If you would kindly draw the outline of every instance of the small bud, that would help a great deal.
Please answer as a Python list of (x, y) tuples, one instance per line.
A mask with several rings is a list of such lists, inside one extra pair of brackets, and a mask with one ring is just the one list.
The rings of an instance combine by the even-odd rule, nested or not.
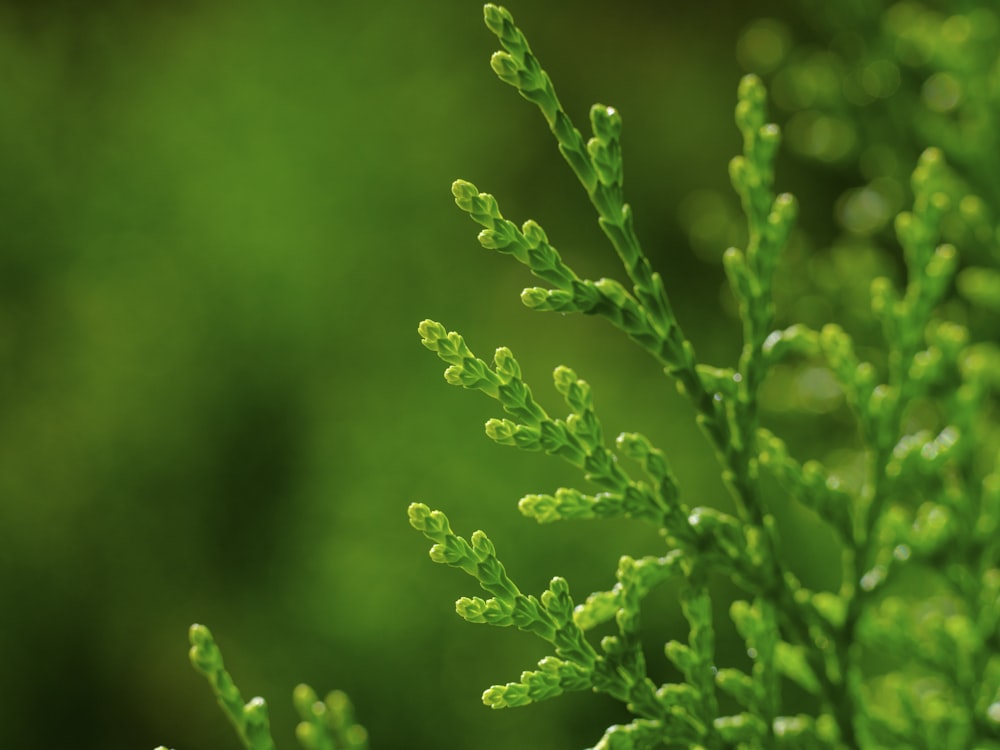
[(302, 719), (307, 719), (311, 717), (319, 716), (326, 712), (326, 707), (324, 703), (320, 701), (314, 690), (308, 685), (303, 683), (296, 686), (293, 692), (293, 703)]
[(923, 239), (924, 229), (922, 224), (918, 222), (912, 213), (908, 211), (904, 211), (897, 214), (894, 223), (894, 227), (897, 238), (900, 243), (906, 251), (908, 260), (911, 253), (922, 243)]
[(955, 270), (957, 263), (957, 252), (954, 246), (949, 244), (944, 244), (937, 247), (931, 257), (926, 267), (926, 274), (928, 278), (935, 280), (936, 285), (946, 283), (951, 277)]
[(555, 498), (550, 495), (529, 494), (521, 498), (518, 503), (518, 510), (526, 517), (535, 519), (539, 523), (548, 523), (562, 518)]
[(452, 192), (457, 204), (465, 210), (469, 210), (462, 203), (471, 201), (479, 195), (479, 191), (477, 187), (470, 182), (460, 179), (453, 181), (452, 188)]
[(777, 124), (769, 123), (760, 127), (757, 132), (757, 141), (759, 150), (756, 158), (764, 163), (764, 165), (772, 165), (777, 154), (781, 141), (781, 130)]
[(877, 277), (872, 281), (871, 286), (872, 310), (875, 315), (881, 317), (891, 312), (894, 304), (898, 299), (891, 281), (885, 277)]
[(729, 171), (730, 181), (737, 193), (743, 195), (750, 189), (752, 181), (751, 176), (751, 168), (746, 158), (742, 156), (734, 156), (729, 163)]
[(521, 231), (529, 247), (534, 249), (544, 244), (548, 244), (548, 238), (542, 227), (536, 222), (532, 220), (527, 220), (522, 226)]
[(485, 425), (485, 431), (488, 437), (498, 443), (504, 445), (512, 445), (515, 437), (519, 430), (519, 425), (508, 419), (504, 419), (490, 418)]
[(427, 348), (433, 351), (437, 351), (439, 341), (447, 336), (447, 331), (441, 324), (431, 320), (423, 320), (418, 327), (418, 331), (422, 339), (421, 343)]
[(548, 290), (542, 287), (530, 287), (524, 289), (521, 293), (520, 297), (522, 304), (531, 309), (536, 309), (544, 307), (548, 299)]
[(521, 302), (530, 309), (545, 311), (573, 312), (578, 309), (572, 292), (556, 289), (547, 289), (540, 287), (531, 287), (523, 290), (521, 294)]
[(688, 646), (675, 640), (667, 642), (664, 649), (665, 656), (675, 667), (685, 673), (697, 664), (697, 659), (692, 649)]
[(484, 7), (484, 20), (487, 27), (495, 34), (499, 36), (503, 34), (505, 29), (505, 25), (513, 25), (514, 22), (512, 16), (506, 8), (488, 2)]
[(500, 375), (505, 383), (521, 378), (521, 368), (508, 347), (499, 347), (494, 354), (494, 364), (497, 374)]
[(475, 623), (480, 623), (484, 621), (484, 614), (487, 609), (487, 602), (479, 597), (462, 597), (456, 601), (455, 607), (457, 614), (467, 621)]
[(445, 380), (451, 385), (462, 386), (466, 384), (466, 369), (461, 365), (452, 365), (445, 369), (444, 376)]
[(562, 365), (556, 367), (553, 373), (554, 384), (557, 391), (565, 396), (578, 381), (576, 373), (570, 368)]
[(605, 144), (619, 139), (622, 125), (621, 117), (615, 108), (599, 104), (594, 104), (590, 111), (590, 118), (593, 132), (596, 138)]
[(427, 526), (427, 520), (431, 513), (429, 507), (422, 503), (413, 502), (408, 506), (408, 517), (410, 525), (415, 529), (422, 532)]
[(749, 74), (742, 77), (739, 83), (737, 95), (739, 100), (747, 102), (755, 106), (760, 106), (764, 104), (766, 99), (766, 90), (760, 78), (757, 75)]
[(481, 560), (496, 557), (495, 547), (483, 531), (477, 529), (473, 534), (470, 540), (475, 554)]
[(506, 700), (506, 691), (504, 686), (492, 686), (483, 693), (482, 698), (482, 702), (491, 709), (498, 709), (510, 707)]
[(477, 239), (482, 247), (486, 249), (500, 249), (505, 246), (502, 242), (502, 238), (498, 237), (498, 233), (492, 229), (484, 229), (478, 234)]
[(723, 253), (723, 265), (731, 287), (737, 298), (745, 302), (751, 299), (753, 295), (753, 288), (750, 277), (750, 272), (743, 252), (736, 248), (730, 247)]
[(307, 721), (301, 721), (296, 725), (295, 732), (296, 737), (300, 744), (307, 750), (320, 750), (324, 747), (322, 743), (327, 739), (324, 733), (314, 724)]
[(789, 225), (795, 221), (798, 213), (798, 204), (793, 194), (787, 193), (782, 193), (777, 196), (772, 205), (771, 212), (768, 217), (768, 221), (773, 224), (784, 225)]
[(519, 88), (520, 80), (520, 67), (515, 60), (509, 53), (502, 51), (497, 51), (491, 56), (490, 63), (491, 67), (497, 76), (504, 82)]
[(648, 440), (642, 435), (638, 433), (621, 433), (616, 439), (616, 447), (627, 457), (633, 460), (640, 461), (644, 459), (650, 454), (652, 447)]
[(628, 300), (629, 295), (627, 291), (621, 283), (612, 279), (602, 278), (594, 283), (595, 288), (600, 292), (602, 296), (618, 307), (624, 306)]

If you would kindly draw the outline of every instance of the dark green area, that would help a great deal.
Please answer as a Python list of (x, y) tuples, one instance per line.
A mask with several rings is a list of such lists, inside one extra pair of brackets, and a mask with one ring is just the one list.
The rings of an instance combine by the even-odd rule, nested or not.
[[(452, 203), (449, 186), (459, 176), (498, 196), (511, 220), (535, 218), (580, 274), (621, 276), (585, 200), (534, 109), (497, 81), (486, 62), (496, 43), (480, 22), (481, 3), (190, 2), (6, 4), (0, 8), (0, 519), (0, 722), (5, 747), (205, 750), (238, 744), (185, 655), (189, 623), (210, 624), (244, 693), (268, 698), (278, 746), (294, 747), (291, 690), (299, 681), (348, 691), (376, 747), (494, 748), (583, 746), (621, 716), (605, 701), (587, 694), (517, 711), (491, 712), (478, 703), (481, 690), (532, 667), (541, 647), (522, 633), (471, 628), (450, 611), (471, 584), (426, 560), (426, 544), (405, 522), (411, 500), (442, 507), (464, 532), (486, 527), (522, 589), (540, 592), (553, 574), (566, 575), (578, 596), (611, 585), (617, 556), (659, 551), (656, 534), (636, 525), (536, 527), (516, 513), (517, 498), (576, 481), (558, 462), (496, 448), (480, 432), (494, 405), (444, 384), (439, 363), (420, 346), (415, 325), (428, 316), (460, 331), (483, 356), (502, 344), (513, 348), (540, 400), (559, 410), (550, 370), (564, 362), (590, 382), (609, 434), (641, 429), (665, 449), (692, 504), (726, 504), (711, 452), (693, 425), (691, 410), (640, 352), (598, 320), (531, 314), (517, 300), (528, 273), (477, 246), (474, 226)], [(740, 148), (732, 113), (737, 82), (736, 39), (751, 18), (787, 9), (739, 3), (559, 2), (510, 6), (581, 127), (592, 101), (611, 103), (623, 113), (626, 185), (642, 238), (703, 361), (731, 364), (738, 354), (738, 325), (725, 310), (721, 267), (692, 251), (678, 209), (691, 190), (727, 190), (726, 163)], [(787, 182), (823, 234), (842, 175), (809, 184), (791, 164)], [(668, 596), (652, 621), (661, 645), (679, 625), (679, 606)], [(809, 550), (790, 544), (804, 580), (829, 587), (837, 575), (809, 567)]]

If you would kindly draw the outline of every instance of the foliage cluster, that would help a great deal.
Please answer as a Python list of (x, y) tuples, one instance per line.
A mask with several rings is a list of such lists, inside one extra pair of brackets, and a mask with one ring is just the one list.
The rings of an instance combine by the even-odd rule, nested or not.
[[(577, 690), (601, 692), (625, 704), (633, 719), (609, 728), (594, 748), (877, 748), (1000, 747), (1000, 446), (995, 415), (1000, 353), (993, 339), (1000, 297), (1000, 229), (995, 214), (1000, 187), (986, 157), (1000, 112), (999, 17), (977, 4), (947, 17), (917, 4), (901, 3), (882, 13), (850, 3), (852, 35), (819, 61), (806, 47), (792, 52), (785, 29), (765, 22), (747, 30), (740, 51), (770, 82), (775, 99), (790, 115), (787, 130), (793, 151), (831, 165), (857, 160), (868, 184), (845, 193), (836, 210), (849, 234), (837, 251), (884, 255), (890, 241), (902, 249), (898, 263), (870, 281), (870, 316), (842, 316), (841, 322), (794, 320), (810, 239), (795, 228), (798, 206), (791, 194), (775, 192), (775, 165), (783, 132), (766, 116), (767, 89), (757, 74), (740, 81), (735, 117), (744, 149), (730, 164), (730, 177), (744, 216), (742, 248), (728, 248), (721, 258), (743, 328), (739, 361), (723, 367), (701, 362), (674, 313), (662, 279), (642, 251), (623, 189), (621, 117), (612, 106), (594, 105), (587, 139), (567, 116), (546, 73), (506, 9), (487, 4), (485, 22), (503, 46), (490, 62), (498, 77), (539, 108), (621, 263), (628, 282), (583, 278), (566, 263), (536, 221), (517, 224), (503, 217), (495, 197), (460, 179), (453, 186), (454, 201), (479, 225), (481, 246), (513, 257), (543, 283), (520, 294), (528, 309), (601, 316), (649, 354), (688, 399), (716, 459), (731, 503), (687, 499), (664, 453), (638, 432), (607, 439), (588, 384), (567, 366), (556, 367), (553, 384), (571, 413), (556, 417), (536, 400), (510, 350), (500, 347), (489, 362), (475, 355), (462, 336), (431, 320), (420, 324), (421, 342), (447, 364), (446, 381), (496, 399), (506, 416), (488, 420), (485, 433), (498, 444), (559, 456), (581, 472), (592, 491), (565, 488), (521, 498), (518, 508), (539, 523), (622, 518), (655, 525), (663, 537), (663, 556), (621, 557), (612, 587), (577, 600), (558, 575), (540, 596), (524, 592), (511, 580), (486, 534), (458, 535), (442, 512), (414, 502), (409, 523), (434, 543), (430, 558), (474, 577), (486, 596), (461, 597), (455, 609), (467, 621), (517, 628), (545, 641), (553, 651), (512, 681), (486, 689), (482, 701), (491, 708), (519, 707)], [(798, 385), (822, 372), (854, 419), (853, 441), (807, 460), (767, 420), (763, 392), (784, 371)], [(840, 584), (829, 590), (811, 590), (788, 564), (788, 545), (804, 543), (781, 535), (776, 513), (789, 503), (809, 509), (838, 539)], [(244, 704), (207, 629), (193, 626), (191, 655), (249, 750), (272, 750), (266, 708), (259, 698)], [(296, 690), (300, 742), (309, 750), (365, 747), (366, 736), (339, 692), (321, 701), (304, 685)], [(641, 628), (646, 599), (667, 580), (676, 584), (689, 632), (666, 642), (663, 652), (677, 677), (655, 681)], [(729, 614), (749, 657), (748, 665), (720, 663), (711, 579), (732, 580), (744, 597), (729, 603)], [(914, 143), (923, 150), (911, 172), (904, 162)]]

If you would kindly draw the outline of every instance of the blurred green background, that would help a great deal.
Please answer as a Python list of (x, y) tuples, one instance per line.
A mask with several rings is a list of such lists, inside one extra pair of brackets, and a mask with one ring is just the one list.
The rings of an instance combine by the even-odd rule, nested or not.
[[(579, 747), (594, 743), (621, 708), (586, 694), (515, 711), (490, 712), (478, 700), (487, 685), (513, 680), (546, 652), (527, 634), (469, 626), (453, 614), (453, 600), (475, 588), (461, 573), (431, 565), (425, 541), (406, 524), (406, 506), (415, 499), (446, 510), (460, 533), (485, 528), (524, 590), (539, 591), (555, 573), (566, 575), (578, 596), (612, 585), (617, 557), (661, 551), (655, 532), (631, 524), (538, 528), (515, 511), (518, 497), (582, 481), (555, 460), (494, 447), (481, 432), (495, 405), (444, 384), (441, 364), (420, 346), (415, 326), (428, 316), (462, 332), (481, 357), (503, 344), (512, 347), (542, 403), (562, 412), (549, 382), (552, 367), (565, 363), (591, 382), (609, 434), (641, 429), (666, 449), (691, 503), (724, 504), (711, 453), (659, 369), (599, 320), (531, 314), (516, 297), (532, 280), (516, 263), (478, 248), (475, 226), (453, 206), (448, 186), (460, 176), (497, 195), (504, 213), (517, 222), (534, 217), (580, 274), (621, 276), (582, 193), (561, 161), (538, 112), (493, 77), (487, 62), (496, 42), (482, 25), (480, 2), (376, 3), (185, 0), (178, 2), (6, 3), (0, 6), (0, 719), (6, 747), (206, 750), (239, 746), (204, 682), (187, 663), (187, 626), (209, 624), (243, 693), (268, 698), (279, 747), (293, 747), (291, 690), (298, 681), (349, 692), (376, 747)], [(593, 101), (614, 104), (625, 117), (626, 186), (643, 239), (703, 360), (728, 365), (738, 354), (738, 326), (720, 302), (723, 275), (716, 260), (694, 253), (681, 225), (686, 194), (727, 189), (726, 164), (740, 147), (731, 114), (739, 75), (735, 42), (751, 18), (789, 12), (775, 3), (527, 0), (509, 5), (581, 128)], [(650, 614), (655, 644), (682, 634), (677, 604), (667, 594)], [(825, 223), (837, 184), (797, 184), (793, 165), (788, 180)]]

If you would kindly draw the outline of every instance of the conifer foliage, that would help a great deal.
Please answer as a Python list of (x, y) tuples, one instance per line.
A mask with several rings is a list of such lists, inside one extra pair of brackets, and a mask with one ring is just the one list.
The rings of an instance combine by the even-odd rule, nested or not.
[[(523, 289), (520, 300), (531, 310), (590, 314), (604, 319), (652, 357), (689, 402), (732, 500), (733, 513), (690, 501), (671, 470), (669, 457), (640, 433), (605, 434), (589, 384), (567, 366), (556, 367), (552, 380), (569, 413), (552, 413), (538, 402), (511, 350), (501, 346), (487, 362), (459, 334), (430, 319), (419, 324), (420, 341), (446, 364), (446, 382), (493, 398), (500, 408), (485, 430), (496, 444), (555, 455), (581, 471), (583, 485), (520, 498), (520, 513), (540, 523), (622, 518), (653, 525), (663, 534), (662, 556), (621, 556), (610, 590), (580, 594), (560, 575), (542, 592), (525, 592), (508, 576), (498, 551), (482, 530), (462, 537), (443, 513), (419, 502), (409, 506), (409, 523), (431, 541), (430, 558), (475, 578), (480, 590), (458, 599), (457, 613), (468, 622), (517, 628), (546, 642), (549, 655), (482, 693), (489, 708), (515, 708), (579, 690), (603, 693), (625, 704), (632, 718), (595, 739), (594, 749), (704, 748), (1000, 748), (1000, 440), (995, 417), (1000, 355), (987, 319), (1000, 308), (1000, 229), (995, 220), (998, 178), (983, 167), (1000, 118), (997, 47), (1000, 15), (975, 3), (946, 19), (915, 3), (901, 3), (884, 12), (884, 24), (855, 2), (843, 4), (869, 42), (856, 59), (841, 59), (845, 95), (823, 98), (821, 115), (803, 91), (815, 61), (795, 54), (766, 66), (793, 117), (795, 151), (824, 161), (809, 134), (820, 116), (860, 133), (849, 111), (855, 84), (871, 99), (888, 97), (903, 78), (923, 78), (924, 108), (903, 96), (896, 112), (911, 121), (923, 151), (911, 172), (909, 205), (894, 216), (894, 240), (902, 251), (902, 280), (874, 279), (869, 307), (880, 341), (860, 347), (841, 325), (778, 324), (779, 279), (798, 215), (796, 198), (775, 188), (775, 163), (783, 133), (767, 116), (768, 92), (761, 76), (748, 74), (739, 84), (734, 118), (744, 145), (728, 170), (745, 219), (745, 245), (719, 252), (743, 328), (739, 361), (721, 367), (702, 362), (675, 316), (660, 275), (641, 249), (623, 186), (622, 117), (611, 105), (593, 105), (586, 137), (566, 114), (546, 73), (507, 9), (486, 4), (484, 21), (501, 46), (490, 61), (495, 74), (538, 108), (597, 215), (597, 223), (620, 261), (628, 283), (579, 276), (536, 222), (505, 219), (497, 198), (460, 179), (451, 188), (457, 205), (480, 227), (479, 244), (524, 264), (540, 285)], [(857, 424), (864, 475), (852, 482), (822, 461), (798, 461), (778, 431), (761, 425), (761, 388), (777, 368), (803, 365), (825, 370), (837, 382)], [(841, 545), (841, 583), (835, 590), (811, 590), (790, 569), (774, 516), (775, 502), (797, 502), (827, 524)], [(191, 661), (208, 681), (246, 749), (273, 750), (265, 705), (259, 697), (244, 703), (207, 628), (191, 627)], [(297, 736), (306, 750), (366, 747), (367, 738), (341, 692), (322, 699), (302, 685), (293, 698), (302, 719)], [(660, 684), (649, 675), (643, 635), (643, 607), (665, 581), (674, 581), (688, 632), (670, 634), (662, 649), (681, 679)], [(751, 666), (721, 663), (710, 578), (728, 577), (743, 594), (728, 609)], [(813, 713), (793, 713), (787, 708), (792, 692), (812, 696)], [(885, 174), (871, 188), (885, 191)]]

